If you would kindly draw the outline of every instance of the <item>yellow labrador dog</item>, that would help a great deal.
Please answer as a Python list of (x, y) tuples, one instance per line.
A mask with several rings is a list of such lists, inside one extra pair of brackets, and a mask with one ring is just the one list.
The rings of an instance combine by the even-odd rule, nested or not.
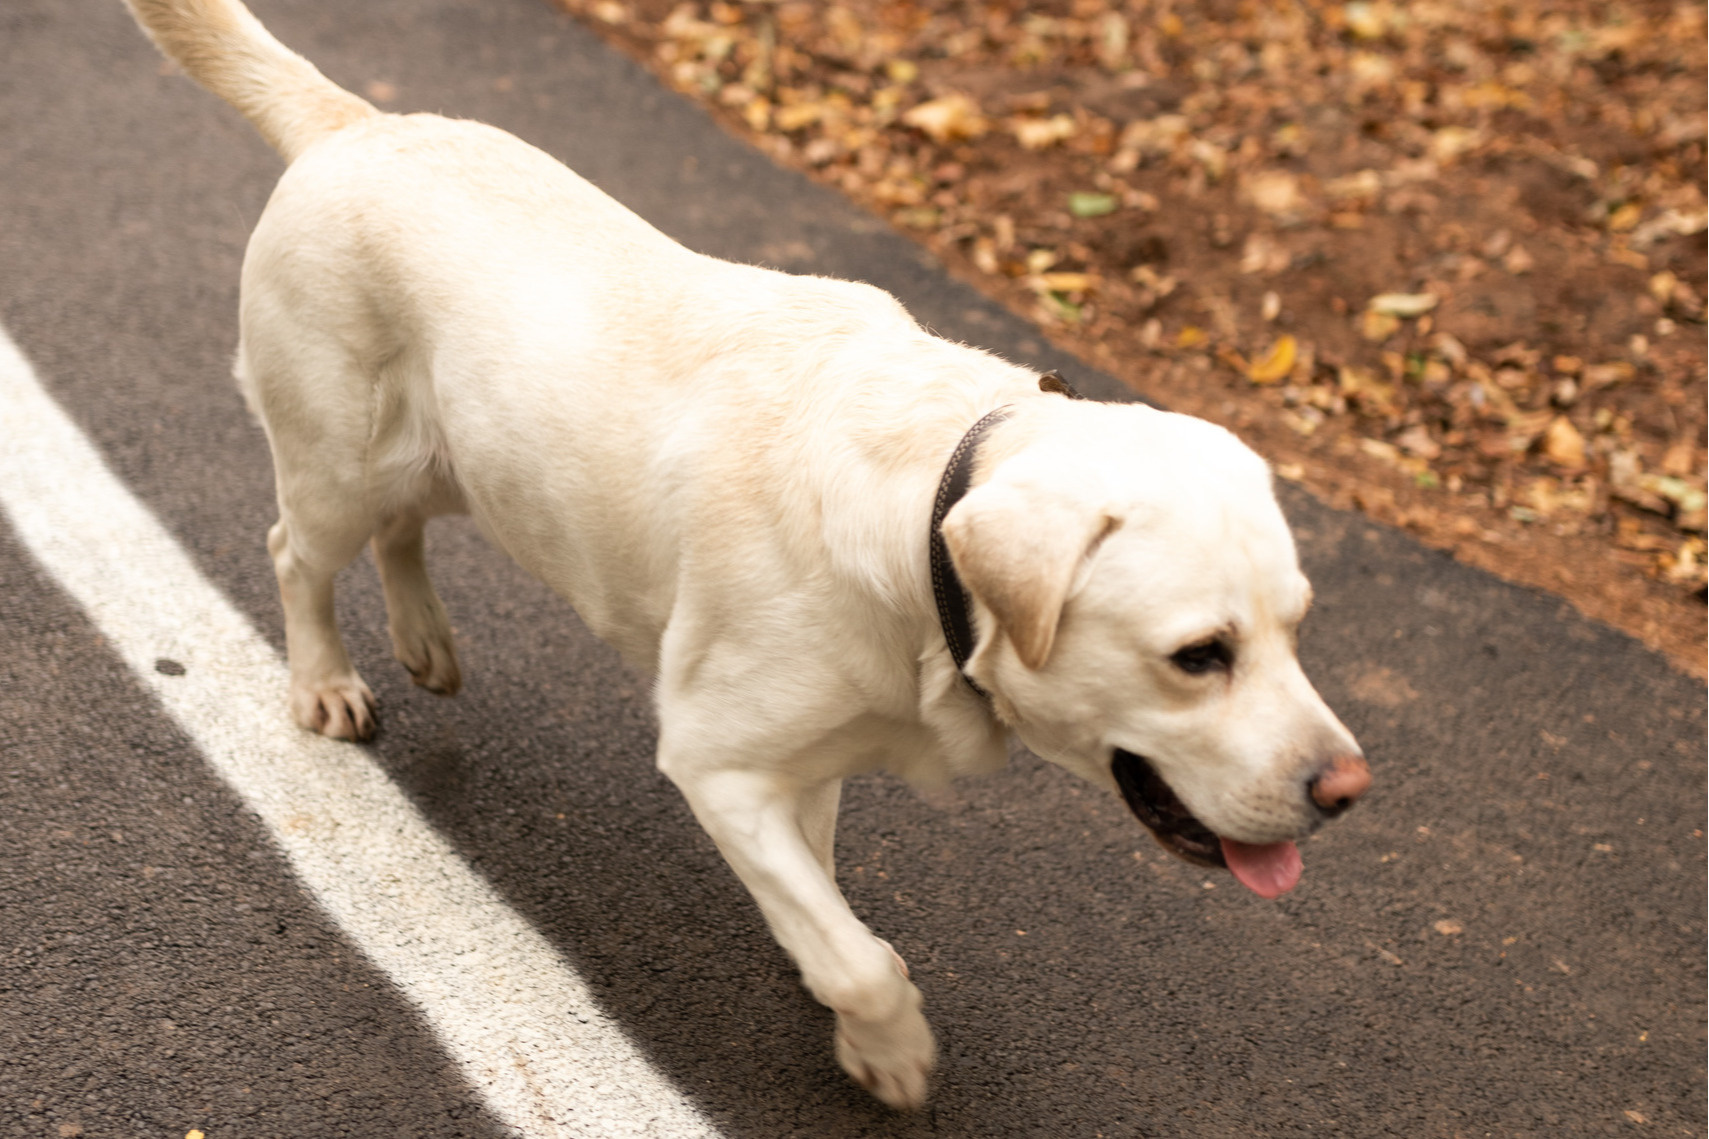
[(1165, 844), (1272, 897), (1293, 887), (1301, 868), (1294, 842), (1364, 792), (1370, 776), (1355, 742), (1301, 673), (1294, 636), (1311, 597), (1263, 461), (1219, 427), (1149, 408), (1075, 401), (1059, 382), (924, 332), (892, 297), (872, 287), (727, 263), (687, 251), (545, 154), (494, 128), (425, 114), (384, 115), (278, 44), (237, 0), (126, 0), (154, 41), (196, 80), (241, 110), (289, 164), (251, 239), (243, 267), (238, 381), (272, 444), (280, 516), (268, 535), (286, 616), (292, 714), (305, 729), (356, 740), (373, 732), (374, 702), (333, 625), (333, 576), (372, 542), (397, 657), (429, 691), (454, 693), (460, 682), (450, 625), (423, 566), (423, 522), (432, 515), (468, 511), (497, 545), (569, 600), (591, 629), (656, 678), (659, 768), (677, 784), (821, 1002), (836, 1012), (835, 1050), (845, 1070), (889, 1105), (922, 1103), (935, 1044), (903, 962), (853, 915), (834, 881), (833, 833), (842, 779), (878, 768), (924, 782), (1003, 766), (1009, 730), (1042, 756), (1124, 798)]

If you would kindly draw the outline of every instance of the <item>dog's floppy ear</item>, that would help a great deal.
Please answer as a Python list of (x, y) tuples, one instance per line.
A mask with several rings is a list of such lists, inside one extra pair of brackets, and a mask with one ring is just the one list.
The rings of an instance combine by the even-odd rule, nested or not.
[(995, 480), (973, 490), (947, 514), (941, 529), (956, 570), (968, 591), (992, 612), (1001, 631), (1008, 637), (1028, 669), (1040, 669), (1049, 658), (1063, 608), (1080, 564), (1120, 522), (1092, 503), (1040, 487)]

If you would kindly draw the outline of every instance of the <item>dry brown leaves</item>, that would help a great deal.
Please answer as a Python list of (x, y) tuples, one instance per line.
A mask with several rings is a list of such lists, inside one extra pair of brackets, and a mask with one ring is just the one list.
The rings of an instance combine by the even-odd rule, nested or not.
[(1169, 404), (1237, 426), (1289, 476), (1507, 575), (1554, 589), (1702, 671), (1705, 497), (1705, 16), (1703, 4), (1440, 0), (1309, 3), (1281, 0), (997, 2), (560, 0), (771, 149), (916, 233), (971, 279), (1044, 324), (1057, 338)]

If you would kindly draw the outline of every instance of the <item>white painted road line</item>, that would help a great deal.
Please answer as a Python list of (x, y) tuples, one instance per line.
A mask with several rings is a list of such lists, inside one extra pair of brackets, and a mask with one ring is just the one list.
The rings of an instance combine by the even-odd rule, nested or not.
[[(597, 1008), (585, 984), (555, 950), (466, 865), (359, 748), (310, 735), (291, 724), (285, 711), (286, 672), (283, 662), (113, 474), (93, 446), (41, 386), (9, 335), (0, 328), (0, 504), (22, 542), (87, 612), (109, 642), (244, 802), (260, 816), (302, 881), (347, 935), (415, 1004), (493, 1113), (525, 1136), (714, 1136), (718, 1133), (637, 1051), (618, 1025)], [(154, 667), (162, 657), (184, 665), (183, 675), (164, 675)]]

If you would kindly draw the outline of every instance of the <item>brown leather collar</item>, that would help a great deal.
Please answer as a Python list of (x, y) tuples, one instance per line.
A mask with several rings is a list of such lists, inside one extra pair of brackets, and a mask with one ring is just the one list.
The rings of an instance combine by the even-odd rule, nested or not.
[(946, 514), (969, 491), (974, 456), (979, 442), (988, 430), (1008, 417), (1011, 409), (1005, 405), (987, 413), (965, 433), (953, 452), (940, 480), (932, 512), (929, 549), (932, 581), (941, 628), (956, 667), (970, 687), (984, 699), (988, 694), (963, 671), (975, 645), (968, 597), (951, 560), (941, 528)]
[[(979, 443), (987, 431), (1010, 416), (1010, 407), (1002, 406), (986, 414), (967, 431), (956, 446), (941, 476), (932, 512), (929, 544), (931, 576), (941, 629), (957, 669), (970, 687), (982, 698), (988, 699), (987, 693), (965, 673), (965, 666), (975, 646), (968, 596), (953, 565), (941, 529), (944, 517), (969, 491), (974, 457)], [(1061, 394), (1076, 400), (1083, 398), (1054, 370), (1039, 377), (1040, 390)]]

